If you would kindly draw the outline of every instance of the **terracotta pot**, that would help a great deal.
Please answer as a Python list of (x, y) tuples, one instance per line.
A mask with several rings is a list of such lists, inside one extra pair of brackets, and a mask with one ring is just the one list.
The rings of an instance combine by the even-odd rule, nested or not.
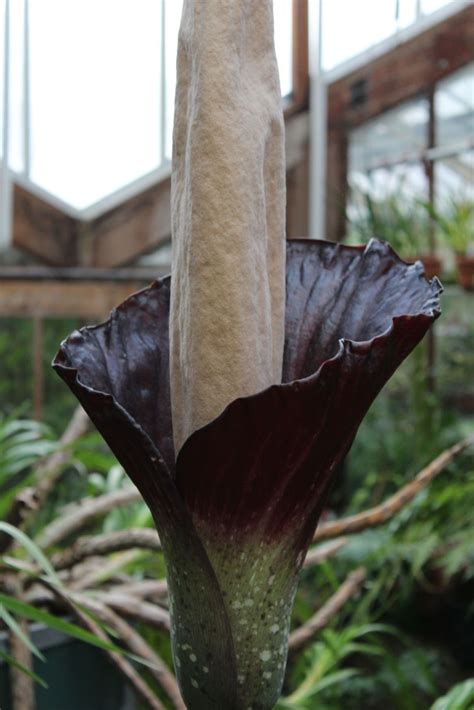
[(434, 254), (423, 254), (418, 258), (422, 261), (427, 279), (431, 280), (435, 276), (439, 276), (442, 272), (443, 268), (442, 263), (439, 257)]
[(458, 281), (462, 288), (469, 290), (474, 290), (474, 256), (461, 255), (457, 255), (456, 259), (458, 274)]
[(413, 255), (406, 259), (409, 262), (413, 263), (417, 261), (421, 261), (423, 265), (425, 273), (426, 279), (431, 280), (435, 276), (440, 276), (443, 270), (442, 262), (438, 256), (434, 254), (423, 254), (421, 255)]

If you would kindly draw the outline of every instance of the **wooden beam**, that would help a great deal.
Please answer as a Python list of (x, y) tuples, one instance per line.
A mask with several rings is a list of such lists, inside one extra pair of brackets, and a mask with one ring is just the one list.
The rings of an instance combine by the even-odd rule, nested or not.
[[(403, 102), (428, 92), (439, 81), (474, 59), (474, 45), (472, 40), (474, 23), (474, 5), (469, 5), (459, 12), (404, 43), (397, 46), (390, 51), (331, 84), (328, 91), (328, 118), (330, 127), (353, 128), (398, 105)], [(351, 106), (351, 88), (355, 83), (362, 80), (366, 82), (367, 90), (367, 101)]]
[(40, 259), (47, 264), (68, 266), (77, 263), (78, 251), (78, 222), (33, 194), (16, 184), (14, 188), (13, 211), (13, 246)]
[(133, 197), (88, 224), (85, 228), (85, 244), (80, 262), (85, 265), (99, 267), (111, 267), (129, 263), (141, 255), (151, 251), (166, 243), (171, 237), (170, 189), (172, 181), (168, 178)]
[[(331, 84), (328, 88), (327, 209), (326, 214), (326, 238), (335, 241), (342, 240), (345, 232), (345, 205), (347, 189), (347, 146), (350, 131), (390, 109), (394, 108), (404, 102), (422, 96), (429, 97), (438, 82), (474, 59), (474, 45), (472, 41), (474, 21), (474, 5), (470, 5), (441, 22)], [(351, 90), (355, 83), (364, 80), (366, 87), (366, 101), (351, 104)]]
[(293, 77), (292, 108), (292, 113), (297, 109), (307, 108), (309, 104), (309, 71), (308, 48), (308, 0), (293, 0), (293, 19), (292, 38), (293, 48), (292, 55), (293, 65), (292, 69)]
[(127, 282), (136, 281), (146, 283), (150, 282), (159, 277), (168, 275), (170, 271), (170, 266), (156, 267), (105, 268), (71, 267), (66, 268), (58, 267), (32, 266), (0, 266), (0, 282), (5, 281), (46, 281), (50, 280), (72, 282), (94, 281), (99, 282)]
[(104, 319), (114, 307), (123, 301), (132, 293), (148, 285), (141, 279), (117, 281), (79, 280), (7, 279), (1, 279), (0, 284), (0, 317), (75, 317), (90, 321), (96, 321)]

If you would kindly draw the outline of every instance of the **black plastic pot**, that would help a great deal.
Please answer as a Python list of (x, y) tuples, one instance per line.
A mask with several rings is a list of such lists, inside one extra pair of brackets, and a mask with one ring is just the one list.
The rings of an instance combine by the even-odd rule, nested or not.
[[(34, 669), (49, 686), (46, 690), (35, 683), (36, 710), (135, 710), (136, 706), (133, 694), (127, 686), (121, 676), (109, 662), (100, 650), (38, 624), (32, 624), (31, 635), (33, 641), (46, 657), (46, 663), (35, 660)], [(6, 663), (0, 659), (0, 710), (11, 710), (9, 669)], [(0, 633), (0, 649), (8, 652), (5, 633)]]

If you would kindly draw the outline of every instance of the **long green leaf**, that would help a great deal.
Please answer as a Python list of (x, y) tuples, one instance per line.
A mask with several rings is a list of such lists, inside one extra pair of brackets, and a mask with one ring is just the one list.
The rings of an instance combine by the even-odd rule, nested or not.
[(46, 661), (44, 656), (31, 640), (27, 634), (25, 634), (17, 622), (4, 606), (0, 604), (0, 618), (2, 618), (5, 624), (10, 628), (11, 632), (15, 634), (34, 655), (41, 660)]
[(43, 688), (48, 689), (48, 685), (41, 677), (20, 663), (15, 659), (1, 650), (0, 651), (0, 656), (5, 662), (19, 670), (43, 687)]
[(40, 610), (25, 602), (21, 601), (0, 593), (0, 603), (6, 608), (13, 613), (26, 618), (32, 621), (36, 621), (45, 625), (55, 630), (92, 645), (104, 650), (125, 655), (149, 667), (153, 667), (153, 665), (145, 659), (125, 651), (121, 648), (110, 642), (104, 640), (85, 630), (78, 626), (66, 621), (46, 612)]
[(474, 705), (474, 678), (471, 678), (455, 686), (444, 696), (440, 698), (432, 705), (431, 710), (471, 710)]
[(0, 532), (4, 532), (12, 537), (24, 547), (36, 561), (47, 575), (57, 586), (62, 587), (62, 584), (57, 574), (52, 566), (41, 550), (39, 548), (27, 535), (17, 528), (8, 523), (0, 522)]

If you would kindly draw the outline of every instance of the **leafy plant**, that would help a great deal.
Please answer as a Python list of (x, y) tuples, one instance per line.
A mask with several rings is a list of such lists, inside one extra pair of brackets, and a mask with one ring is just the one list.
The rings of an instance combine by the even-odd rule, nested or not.
[(426, 213), (415, 200), (400, 197), (400, 191), (395, 192), (383, 198), (376, 198), (369, 189), (365, 190), (358, 187), (353, 189), (356, 207), (348, 215), (348, 241), (354, 243), (366, 242), (375, 236), (388, 241), (398, 254), (405, 258), (409, 259), (429, 251), (429, 219)]
[(57, 448), (57, 443), (52, 438), (49, 428), (35, 421), (16, 418), (16, 415), (4, 416), (0, 415), (0, 518), (3, 518), (13, 497), (19, 488), (29, 483), (33, 474), (32, 466)]
[(432, 705), (431, 710), (471, 710), (474, 705), (474, 678), (472, 678), (454, 686), (447, 694), (440, 698)]
[[(17, 636), (30, 650), (38, 659), (44, 662), (44, 656), (27, 635), (22, 630), (17, 620), (21, 618), (42, 623), (48, 627), (99, 648), (105, 650), (130, 656), (134, 660), (149, 665), (147, 661), (133, 654), (128, 653), (109, 640), (105, 640), (58, 616), (49, 613), (21, 600), (0, 591), (0, 620), (9, 631)], [(56, 572), (45, 555), (32, 539), (12, 525), (0, 521), (0, 533), (12, 536), (19, 545), (21, 550), (37, 564), (39, 569), (37, 573), (33, 572), (33, 576), (44, 579), (50, 587), (58, 590), (67, 598), (72, 606), (76, 606), (73, 596), (61, 582)], [(46, 686), (40, 676), (20, 664), (13, 658), (7, 654), (2, 652), (2, 658), (8, 663), (17, 667), (41, 685)], [(13, 570), (25, 570), (21, 563), (17, 565), (16, 558), (3, 556), (0, 561), (5, 565)], [(79, 607), (82, 613), (90, 616), (105, 631), (105, 627), (83, 607)]]
[(344, 666), (345, 661), (351, 658), (365, 656), (383, 657), (385, 652), (383, 646), (377, 637), (383, 634), (390, 634), (398, 636), (397, 630), (389, 626), (380, 624), (367, 624), (363, 625), (350, 625), (341, 631), (327, 630), (322, 633), (321, 638), (305, 655), (303, 662), (305, 669), (304, 677), (295, 690), (288, 696), (280, 700), (277, 707), (290, 709), (301, 708), (314, 708), (315, 698), (332, 686), (340, 683), (362, 672), (359, 668)]
[(430, 217), (434, 220), (445, 243), (459, 255), (465, 254), (470, 247), (474, 247), (474, 203), (466, 198), (464, 199), (451, 198), (446, 210), (437, 209), (430, 203), (422, 203)]

